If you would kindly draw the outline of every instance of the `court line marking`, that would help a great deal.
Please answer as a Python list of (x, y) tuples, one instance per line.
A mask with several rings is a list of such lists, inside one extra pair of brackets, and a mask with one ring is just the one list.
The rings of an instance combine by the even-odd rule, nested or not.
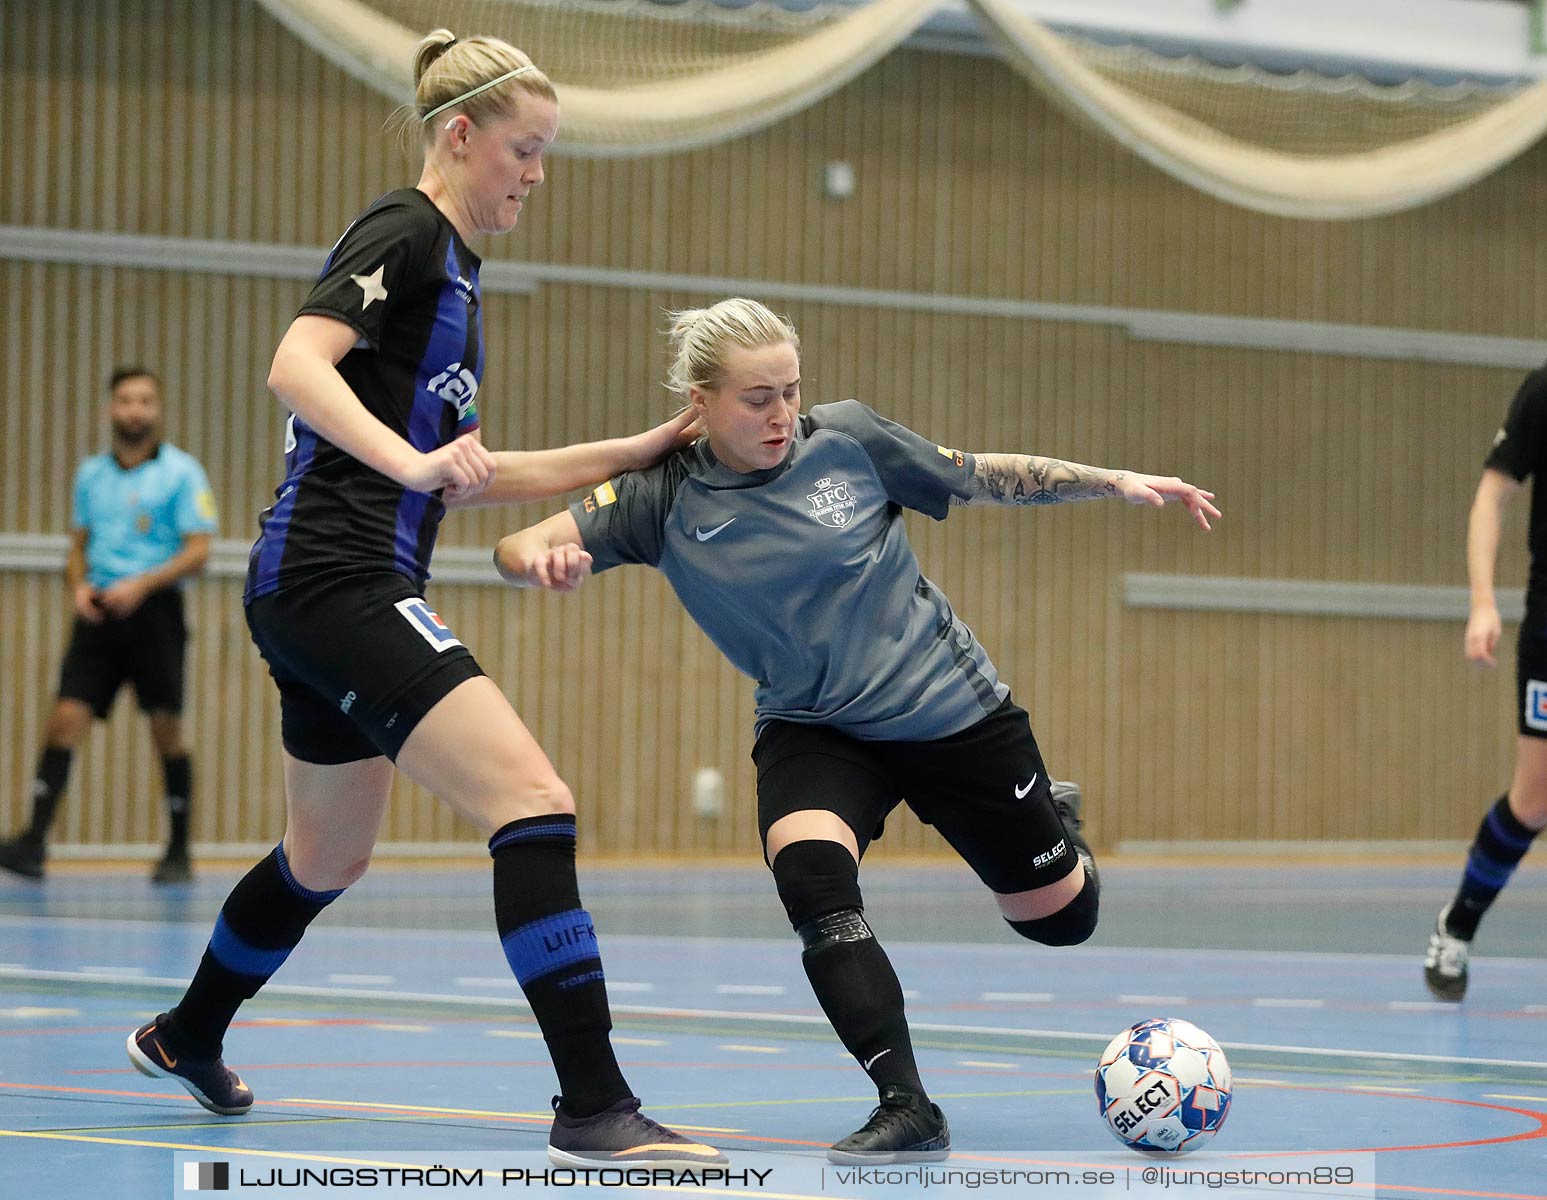
[[(351, 999), (433, 1005), (450, 1008), (484, 1006), (532, 1011), (521, 996), (466, 996), (431, 993), (334, 988), (309, 985), (269, 984), (262, 990), (265, 997)], [(1221, 1043), (1222, 1048), (1264, 1052), (1299, 1058), (1369, 1059), (1475, 1067), (1512, 1067), (1547, 1072), (1547, 1061), (1431, 1055), (1383, 1050), (1350, 1050), (1325, 1047), (1293, 1047), (1281, 1045), (1232, 1041)], [(763, 1022), (830, 1029), (826, 1015), (794, 1013), (683, 1008), (667, 1006), (614, 1004), (611, 1011), (635, 1016)], [(1111, 1039), (1106, 1033), (924, 1022), (909, 1022), (915, 1032), (971, 1036), (995, 1035), (1022, 1038), (1041, 1038), (1106, 1045)], [(16, 971), (0, 969), (0, 984), (7, 980), (51, 982), (133, 984), (185, 991), (186, 979), (163, 977), (92, 976), (77, 972), (31, 969)]]
[[(1268, 951), (1191, 947), (1169, 947), (1151, 950), (1137, 947), (1083, 947), (1080, 958), (1087, 961), (1110, 960), (1130, 962), (1136, 957), (1164, 958), (1180, 954), (1229, 962), (1340, 963), (1364, 968), (1375, 962), (1404, 970), (1410, 965), (1412, 955), (1324, 951)], [(398, 943), (421, 936), (434, 942), (461, 941), (487, 945), (489, 934), (460, 930), (405, 930), (366, 926), (335, 925), (331, 923), (307, 931), (307, 940), (389, 940)], [(166, 935), (169, 923), (159, 921), (81, 917), (51, 917), (0, 914), (0, 928), (71, 927), (90, 929), (129, 929)], [(645, 947), (718, 946), (731, 945), (790, 948), (787, 938), (729, 937), (610, 933), (607, 937), (609, 944), (627, 944)], [(900, 955), (920, 953), (932, 956), (966, 954), (1027, 959), (1027, 950), (1014, 944), (921, 942), (909, 941), (889, 946), (889, 953)], [(1512, 968), (1542, 971), (1541, 958), (1487, 956), (1489, 969)], [(188, 927), (190, 940), (206, 942), (208, 923), (182, 922)]]

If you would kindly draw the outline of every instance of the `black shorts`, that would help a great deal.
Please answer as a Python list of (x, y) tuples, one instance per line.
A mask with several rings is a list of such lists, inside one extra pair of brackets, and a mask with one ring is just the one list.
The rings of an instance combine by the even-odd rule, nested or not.
[(254, 640), (280, 690), (282, 739), (286, 750), (297, 759), (316, 764), (339, 764), (382, 756), (395, 760), (406, 738), (429, 710), (460, 683), (483, 674), (475, 659), (419, 595), (412, 583), (393, 571), (306, 580), (249, 602), (246, 617)]
[(1520, 627), (1517, 642), (1516, 671), (1517, 703), (1517, 729), (1522, 736), (1547, 739), (1547, 634), (1528, 631), (1541, 628), (1540, 622), (1528, 619)]
[(923, 822), (934, 826), (991, 890), (1006, 895), (1056, 883), (1075, 869), (1077, 859), (1062, 822), (1051, 802), (1050, 780), (1024, 711), (1008, 697), (994, 712), (962, 732), (942, 739), (915, 742), (858, 740), (825, 726), (770, 720), (762, 730), (751, 753), (757, 767), (759, 829), (765, 845), (771, 824), (791, 813), (809, 809), (831, 811), (843, 819), (856, 836), (860, 852), (881, 835), (886, 816), (903, 800)]
[(108, 618), (94, 625), (77, 617), (61, 668), (58, 695), (88, 704), (97, 718), (106, 718), (125, 679), (132, 683), (142, 711), (181, 714), (184, 700), (184, 668), (187, 633), (182, 592), (172, 586), (153, 593), (127, 619)]

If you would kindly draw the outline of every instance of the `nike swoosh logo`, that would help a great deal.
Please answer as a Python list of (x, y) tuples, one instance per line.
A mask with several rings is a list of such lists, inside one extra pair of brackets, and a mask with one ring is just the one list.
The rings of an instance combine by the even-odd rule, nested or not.
[(1032, 775), (1032, 779), (1023, 786), (1015, 786), (1014, 790), (1016, 799), (1023, 799), (1030, 791), (1034, 785), (1040, 773)]
[(153, 1048), (165, 1067), (169, 1069), (175, 1069), (177, 1062), (176, 1057), (169, 1057), (163, 1047), (158, 1043), (154, 1043)]
[(878, 1053), (869, 1060), (861, 1062), (864, 1070), (868, 1071), (879, 1058), (892, 1051), (888, 1048)]
[(720, 525), (708, 531), (695, 527), (695, 533), (696, 537), (699, 542), (706, 542), (728, 527), (728, 525), (734, 522), (737, 518), (733, 517)]

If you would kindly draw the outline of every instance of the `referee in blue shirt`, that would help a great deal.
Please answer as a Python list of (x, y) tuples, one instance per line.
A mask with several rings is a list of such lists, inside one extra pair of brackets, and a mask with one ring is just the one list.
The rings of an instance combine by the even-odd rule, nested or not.
[(88, 731), (93, 717), (105, 718), (123, 681), (131, 681), (163, 764), (170, 821), (169, 847), (151, 877), (159, 884), (191, 880), (188, 844), (191, 768), (181, 722), (186, 631), (180, 580), (204, 568), (218, 516), (205, 472), (195, 458), (161, 440), (162, 398), (158, 376), (141, 366), (115, 369), (110, 380), (111, 452), (84, 459), (74, 480), (71, 538), (66, 571), (76, 616), (32, 789), (31, 825), (15, 839), (0, 842), (0, 867), (34, 880), (43, 878), (47, 832), (67, 780), (73, 752)]

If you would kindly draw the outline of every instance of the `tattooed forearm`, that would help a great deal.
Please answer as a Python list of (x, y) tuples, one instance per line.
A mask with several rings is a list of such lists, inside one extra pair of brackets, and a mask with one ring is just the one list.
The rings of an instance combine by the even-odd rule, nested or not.
[(975, 455), (974, 476), (969, 485), (972, 493), (961, 503), (970, 504), (1043, 505), (1108, 497), (1118, 494), (1124, 473), (1036, 456), (991, 453)]

